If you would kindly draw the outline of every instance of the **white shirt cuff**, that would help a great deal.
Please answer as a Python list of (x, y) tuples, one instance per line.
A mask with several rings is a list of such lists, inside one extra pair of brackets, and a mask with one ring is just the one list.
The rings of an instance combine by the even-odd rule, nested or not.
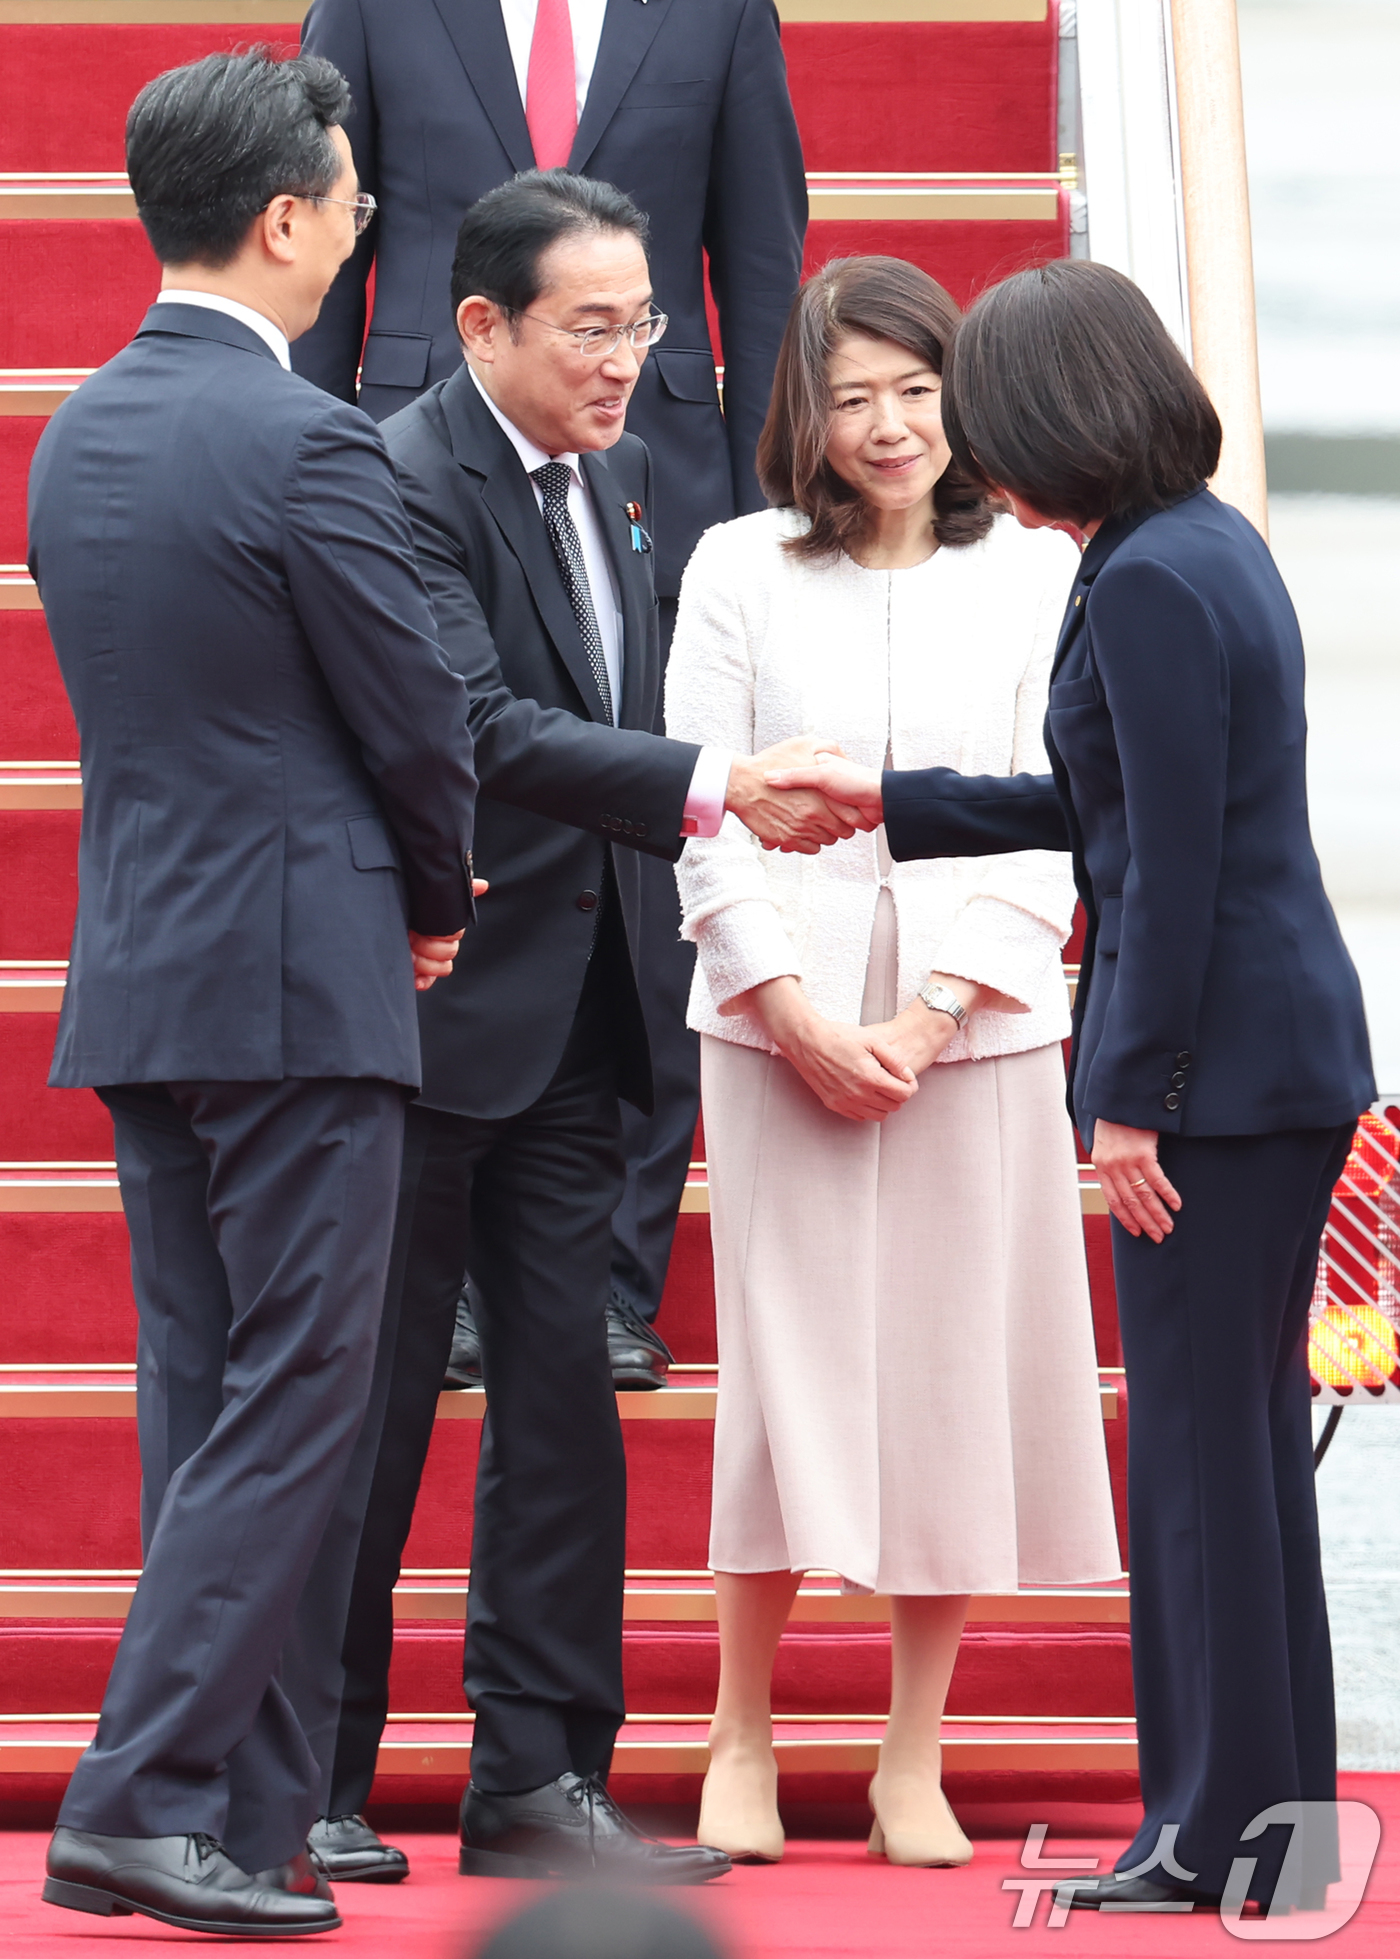
[(706, 744), (700, 749), (684, 807), (680, 835), (706, 838), (718, 835), (723, 822), (732, 755), (730, 751)]

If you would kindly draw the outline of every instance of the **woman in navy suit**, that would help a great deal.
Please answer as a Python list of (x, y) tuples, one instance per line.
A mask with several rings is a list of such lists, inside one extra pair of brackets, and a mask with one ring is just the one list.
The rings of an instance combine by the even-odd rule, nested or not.
[[(841, 761), (802, 776), (884, 825), (895, 859), (1070, 848), (1088, 921), (1071, 1064), (1071, 1105), (1109, 1202), (1130, 1407), (1129, 1505), (1134, 1665), (1145, 1821), (1112, 1875), (1075, 1886), (1074, 1904), (1215, 1904), (1229, 1886), (1234, 1858), (1256, 1858), (1247, 1895), (1273, 1897), (1290, 1831), (1279, 1820), (1245, 1841), (1248, 1825), (1273, 1805), (1335, 1799), (1335, 1736), (1331, 1666), (1313, 1487), (1306, 1326), (1322, 1230), (1359, 1112), (1375, 1097), (1360, 990), (1322, 883), (1306, 813), (1303, 649), (1293, 608), (1265, 544), (1250, 523), (1203, 487), (1219, 461), (1220, 425), (1206, 394), (1137, 287), (1105, 266), (1065, 261), (1019, 274), (987, 293), (965, 318), (944, 377), (943, 421), (956, 463), (996, 488), (1024, 525), (1076, 529), (1088, 540), (1062, 626), (1048, 702), (1049, 777), (966, 777), (947, 769), (870, 776)], [(1336, 1875), (1336, 1839), (1325, 1811), (1284, 1878), (1292, 1900), (1312, 1898)]]

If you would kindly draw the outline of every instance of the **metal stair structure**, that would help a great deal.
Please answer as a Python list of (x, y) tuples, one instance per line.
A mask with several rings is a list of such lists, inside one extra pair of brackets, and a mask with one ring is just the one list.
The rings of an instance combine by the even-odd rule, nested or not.
[[(24, 556), (24, 477), (47, 415), (134, 331), (159, 282), (122, 169), (121, 130), (131, 96), (154, 73), (217, 48), (297, 41), (299, 0), (0, 0), (0, 632), (0, 758), (0, 827), (0, 1475), (8, 1496), (0, 1564), (0, 1804), (52, 1805), (88, 1737), (139, 1565), (133, 1309), (109, 1118), (93, 1094), (44, 1086), (66, 976), (82, 793), (75, 733)], [(1060, 153), (1058, 0), (778, 0), (810, 180), (809, 271), (844, 252), (890, 252), (920, 262), (963, 300), (1005, 273), (1070, 251), (1076, 160)], [(614, 1771), (623, 1799), (692, 1800), (705, 1764), (704, 1730), (718, 1673), (713, 1588), (705, 1563), (716, 1372), (707, 1183), (697, 1162), (687, 1187), (661, 1324), (679, 1359), (666, 1391), (619, 1396), (632, 1487), (624, 1638), (629, 1712)], [(976, 1599), (949, 1701), (944, 1758), (952, 1791), (1099, 1797), (1135, 1791), (1126, 1578), (1108, 1586), (1020, 1592)], [(470, 1570), (470, 1504), (483, 1395), (445, 1393), (396, 1605), (392, 1709), (374, 1799), (398, 1803), (454, 1800), (467, 1771), (471, 1729), (460, 1691), (460, 1631)], [(875, 1762), (889, 1691), (888, 1600), (843, 1594), (831, 1573), (805, 1580), (776, 1670), (777, 1746), (786, 1788), (808, 1800), (859, 1793)], [(1126, 1414), (1102, 1195), (1085, 1165), (1081, 1193), (1099, 1339), (1105, 1430), (1121, 1522)]]

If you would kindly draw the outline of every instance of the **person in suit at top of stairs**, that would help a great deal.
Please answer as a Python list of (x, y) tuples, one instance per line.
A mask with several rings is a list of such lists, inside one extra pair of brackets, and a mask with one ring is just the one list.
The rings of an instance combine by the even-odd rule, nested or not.
[(98, 1914), (138, 1912), (197, 1932), (275, 1935), (324, 1931), (340, 1923), (329, 1887), (306, 1857), (308, 1829), (323, 1806), (325, 1710), (294, 1664), (299, 1648), (340, 1644), (355, 1553), (335, 1509), (368, 1404), (398, 1186), (405, 1104), (422, 1079), (414, 994), (446, 973), (474, 906), (470, 849), (475, 789), (466, 687), (444, 659), (385, 447), (371, 420), (290, 372), (287, 343), (309, 325), (372, 204), (360, 198), (343, 122), (349, 93), (328, 62), (217, 55), (149, 83), (128, 118), (127, 161), (138, 210), (163, 267), (162, 291), (133, 341), (54, 414), (30, 475), (30, 561), (81, 736), (84, 799), (77, 922), (51, 1082), (96, 1087), (112, 1113), (140, 1324), (139, 1398), (145, 1560), (92, 1741), (72, 1776), (49, 1853), (46, 1901)]
[[(671, 327), (643, 367), (628, 409), (628, 430), (649, 444), (654, 468), (653, 533), (663, 667), (683, 568), (704, 529), (765, 504), (753, 467), (787, 310), (800, 276), (808, 204), (774, 0), (326, 0), (312, 0), (302, 46), (333, 61), (348, 78), (356, 104), (347, 126), (362, 184), (379, 198), (382, 214), (338, 279), (317, 324), (293, 352), (296, 369), (342, 398), (358, 402), (380, 421), (461, 365), (447, 277), (462, 213), (486, 192), (525, 168), (561, 166), (619, 187), (651, 218), (652, 282)], [(653, 1113), (622, 1109), (627, 1178), (614, 1220), (608, 1344), (618, 1387), (661, 1387), (671, 1355), (655, 1326), (700, 1107), (698, 1040), (684, 1022), (695, 953), (680, 937), (675, 881), (663, 860), (643, 860), (638, 977), (656, 1084)], [(479, 1380), (475, 1329), (464, 1301), (453, 1361), (467, 1371), (448, 1385)], [(725, 348), (722, 413), (705, 304), (706, 261)], [(372, 265), (375, 291), (366, 339), (366, 286)]]

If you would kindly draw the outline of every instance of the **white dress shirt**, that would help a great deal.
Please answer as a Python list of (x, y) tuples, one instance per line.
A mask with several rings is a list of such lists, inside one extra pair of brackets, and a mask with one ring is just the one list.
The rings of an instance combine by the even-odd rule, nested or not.
[(283, 368), (290, 371), (289, 344), (285, 335), (265, 316), (242, 303), (223, 296), (182, 289), (165, 289), (158, 294), (156, 303), (178, 303), (200, 307), (220, 313), (239, 321), (259, 336), (269, 347)]
[[(513, 425), (491, 398), (474, 369), (469, 368), (473, 382), (494, 419), (510, 441), (531, 480), (531, 486), (543, 519), (543, 493), (532, 472), (555, 460), (569, 468), (568, 510), (579, 536), (605, 660), (616, 726), (623, 694), (623, 626), (613, 571), (592, 499), (582, 476), (577, 453), (551, 455)], [(697, 759), (683, 813), (682, 834), (708, 837), (717, 835), (722, 823), (732, 753), (727, 750), (705, 745)]]
[[(569, 0), (575, 65), (577, 115), (581, 119), (595, 63), (608, 0)], [(526, 100), (529, 60), (539, 0), (501, 0), (501, 9), (522, 103)]]

